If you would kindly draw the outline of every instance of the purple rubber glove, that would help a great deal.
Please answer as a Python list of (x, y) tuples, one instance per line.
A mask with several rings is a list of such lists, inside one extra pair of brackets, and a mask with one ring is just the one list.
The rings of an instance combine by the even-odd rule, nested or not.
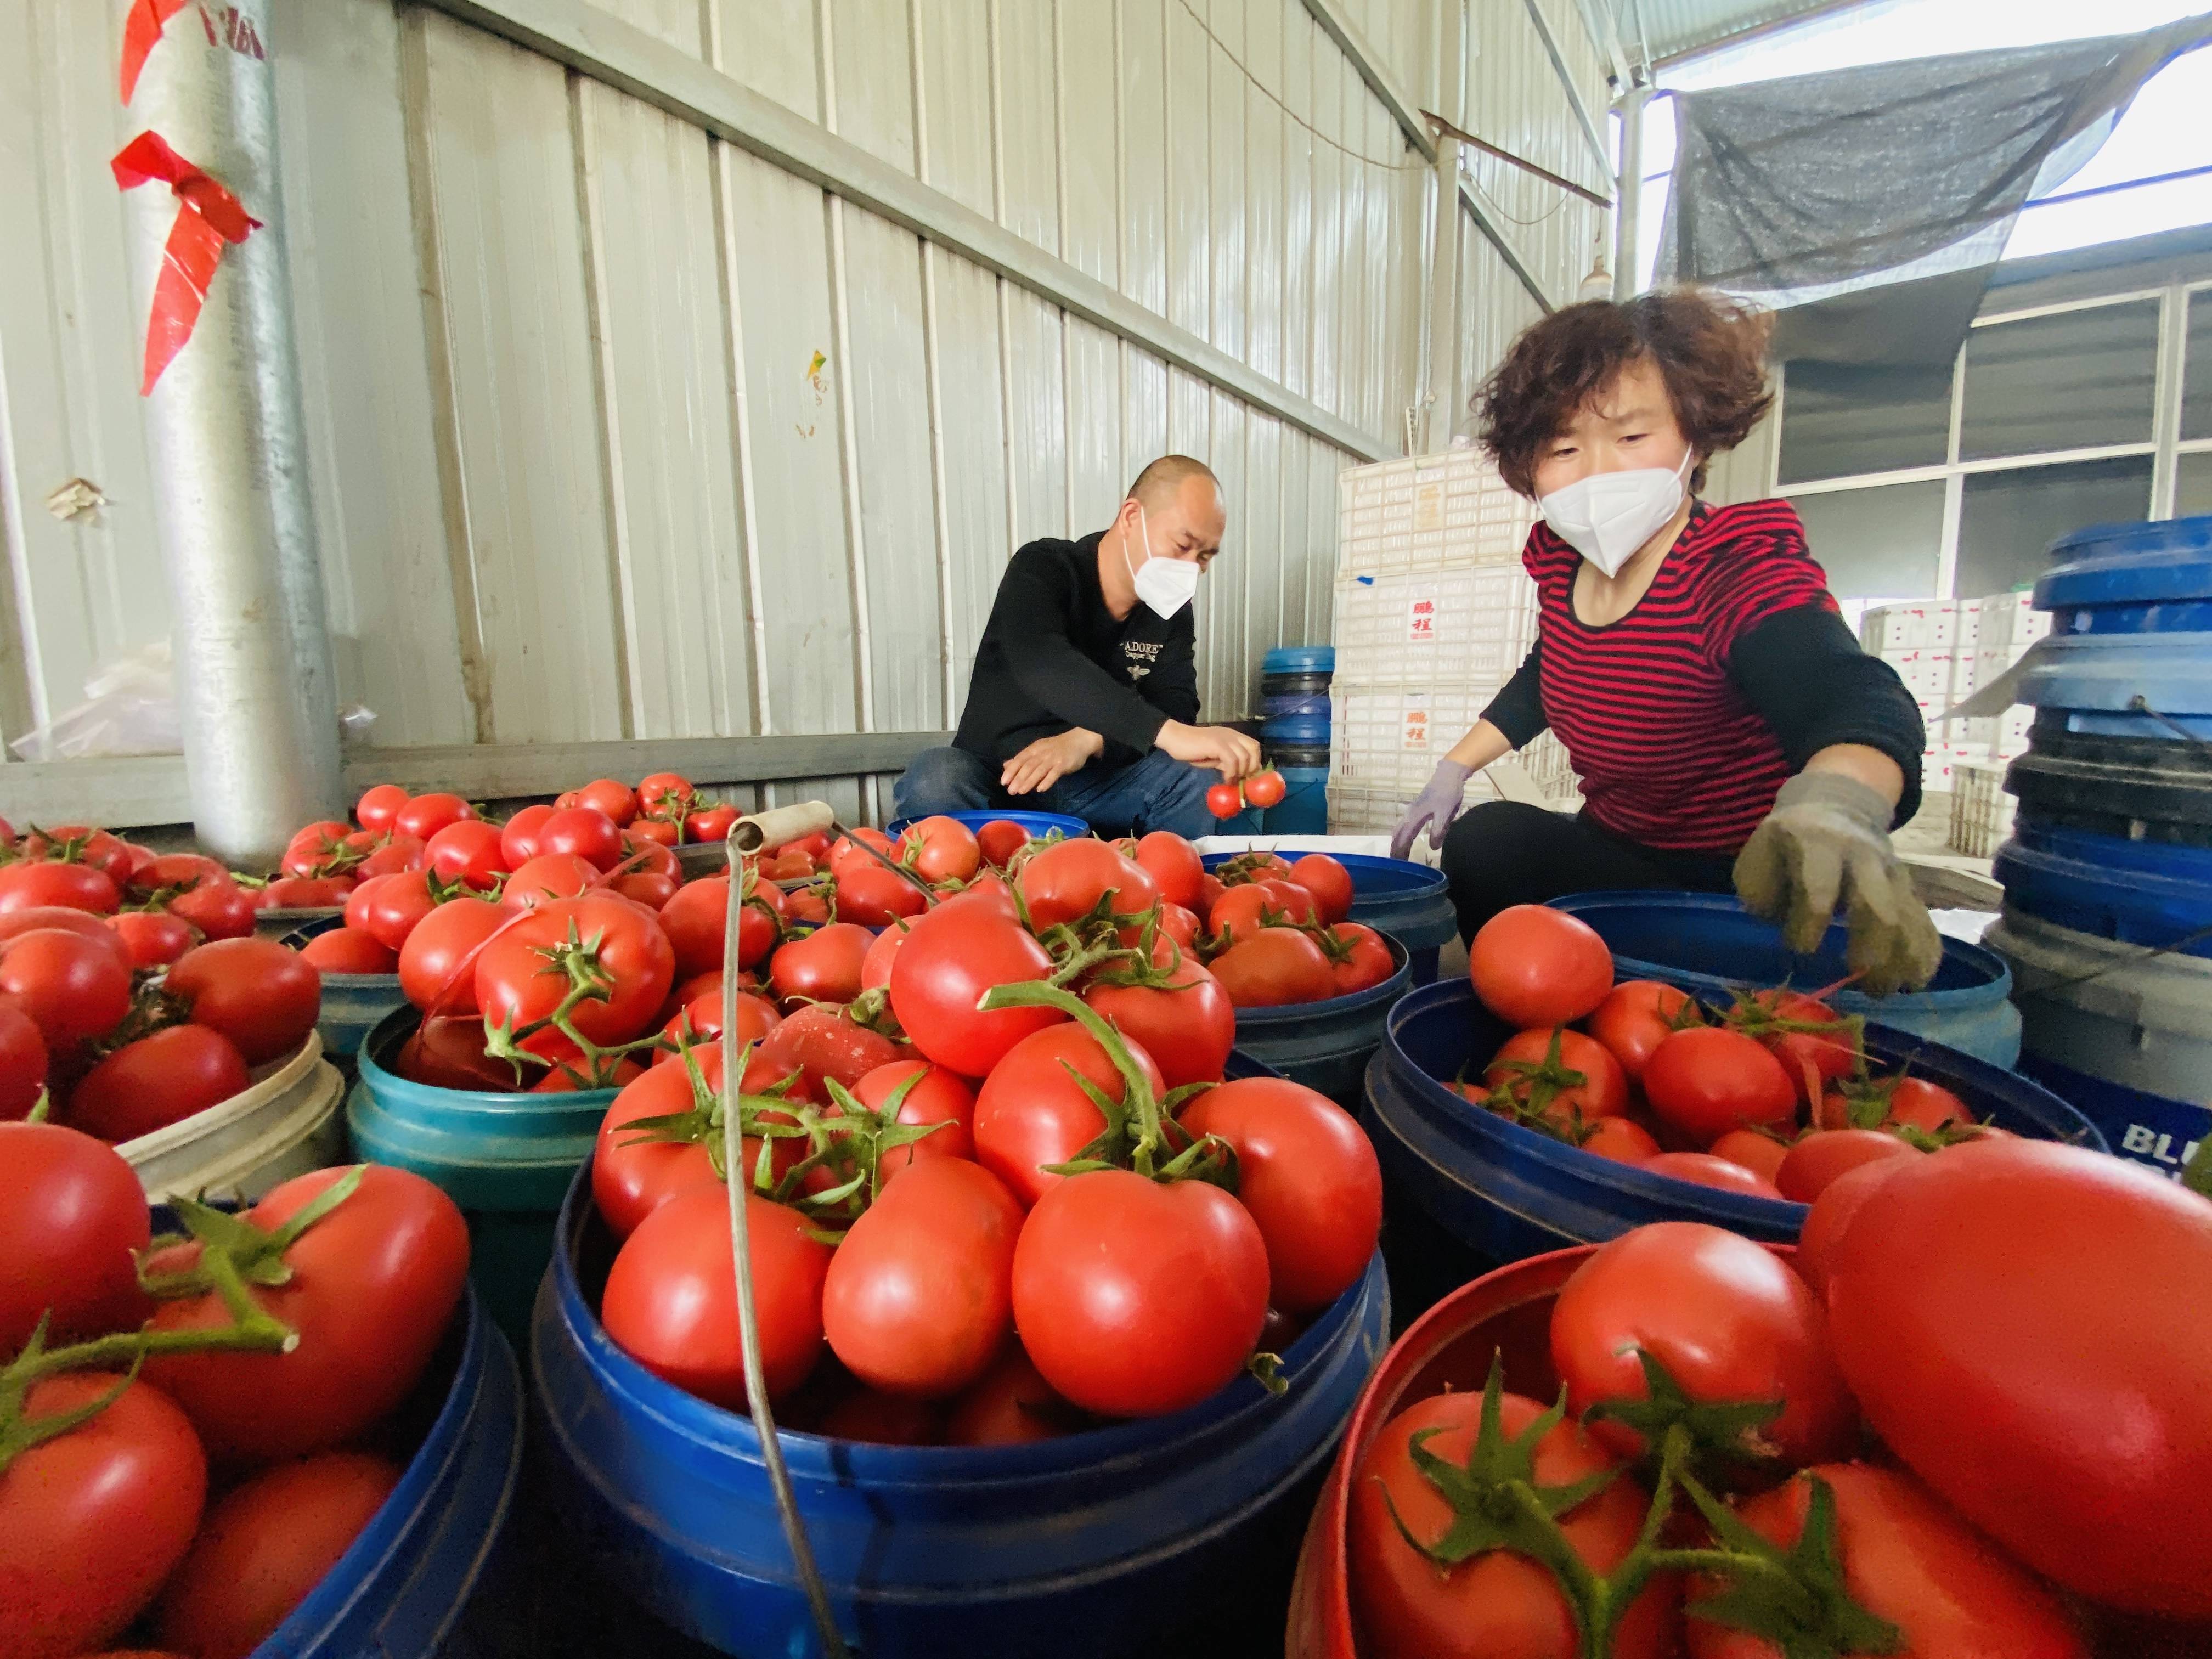
[(1407, 858), (1413, 843), (1425, 826), (1431, 847), (1441, 848), (1444, 834), (1463, 807), (1463, 792), (1473, 774), (1473, 769), (1447, 757), (1439, 762), (1431, 777), (1395, 831), (1391, 842), (1391, 857), (1401, 860)]

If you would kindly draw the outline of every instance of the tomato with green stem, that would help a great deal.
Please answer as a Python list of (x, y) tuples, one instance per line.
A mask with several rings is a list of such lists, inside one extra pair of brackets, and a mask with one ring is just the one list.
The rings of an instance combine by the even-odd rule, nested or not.
[(194, 948), (168, 970), (164, 989), (187, 1006), (191, 1021), (219, 1032), (234, 1044), (249, 1066), (264, 1064), (295, 1050), (313, 1030), (320, 1011), (320, 976), (314, 966), (273, 939), (216, 940)]
[(0, 993), (36, 1024), (49, 1052), (58, 1054), (85, 1040), (106, 1035), (131, 1011), (131, 976), (121, 938), (103, 928), (108, 937), (98, 939), (83, 932), (44, 927), (16, 933), (0, 943)]
[(589, 894), (579, 899), (550, 901), (486, 943), (474, 969), (477, 1000), (489, 1026), (519, 1034), (561, 1016), (580, 1038), (600, 1046), (625, 1044), (647, 1032), (673, 982), (677, 961), (666, 934), (653, 916), (623, 899)]
[(1274, 1006), (1323, 1000), (1336, 995), (1336, 980), (1328, 958), (1310, 935), (1292, 927), (1263, 927), (1213, 958), (1207, 967), (1233, 1005), (1239, 1008)]
[(943, 1158), (972, 1158), (975, 1095), (968, 1081), (948, 1069), (914, 1060), (892, 1060), (866, 1073), (851, 1088), (862, 1104), (878, 1111), (891, 1111), (896, 1122), (911, 1126), (943, 1125), (913, 1143), (885, 1149), (880, 1159), (884, 1182), (919, 1160)]
[(1618, 982), (1587, 1018), (1588, 1031), (1613, 1054), (1630, 1079), (1639, 1081), (1652, 1054), (1667, 1036), (1685, 1025), (1701, 1023), (1701, 1015), (1694, 1001), (1679, 988), (1654, 980), (1634, 980)]
[(1287, 911), (1266, 888), (1255, 882), (1226, 889), (1211, 906), (1206, 917), (1208, 931), (1221, 948), (1243, 942), (1267, 927), (1286, 925), (1290, 920)]
[(1017, 1007), (986, 1013), (977, 1004), (994, 986), (1050, 979), (1056, 973), (1054, 960), (1034, 936), (1023, 927), (1009, 896), (980, 889), (942, 902), (915, 921), (892, 962), (889, 988), (891, 1009), (923, 1056), (969, 1079), (988, 1077), (1018, 1042), (1066, 1017), (1051, 1007)]
[(1715, 1026), (1692, 1026), (1671, 1033), (1649, 1057), (1641, 1080), (1652, 1110), (1662, 1121), (1702, 1145), (1709, 1145), (1733, 1128), (1765, 1128), (1786, 1131), (1796, 1125), (1798, 1091), (1779, 1060), (1761, 1043), (1739, 1031)]
[(1146, 871), (1102, 841), (1081, 836), (1048, 846), (1024, 865), (1017, 882), (1032, 925), (1039, 931), (1085, 916), (1111, 898), (1109, 910), (1115, 916), (1133, 918), (1150, 909), (1160, 899), (1158, 886)]
[(941, 815), (926, 817), (905, 830), (895, 848), (895, 857), (933, 886), (946, 881), (965, 882), (976, 875), (982, 860), (982, 851), (975, 833), (958, 820)]
[(665, 817), (673, 811), (687, 811), (696, 792), (690, 781), (681, 775), (672, 772), (659, 772), (647, 775), (637, 786), (635, 798), (638, 810), (646, 815)]
[(188, 921), (210, 940), (244, 938), (252, 933), (256, 915), (251, 896), (234, 882), (203, 884), (169, 900), (165, 907), (171, 915)]
[(1291, 864), (1290, 878), (1311, 895), (1322, 921), (1331, 926), (1347, 921), (1355, 896), (1352, 877), (1342, 863), (1327, 854), (1315, 853), (1301, 856)]
[(1217, 819), (1224, 820), (1235, 817), (1244, 809), (1244, 795), (1235, 783), (1223, 782), (1208, 787), (1205, 798), (1206, 809)]
[(431, 1013), (478, 1014), (474, 975), (474, 953), (516, 916), (500, 904), (471, 897), (458, 897), (435, 907), (410, 930), (399, 951), (398, 966), (403, 994), (416, 1006)]
[(82, 864), (47, 861), (16, 861), (0, 868), (0, 915), (38, 907), (54, 906), (100, 915), (112, 914), (119, 907), (120, 891), (115, 881), (98, 869)]
[(425, 844), (428, 867), (447, 883), (459, 883), (480, 891), (489, 891), (513, 867), (504, 848), (503, 831), (498, 827), (479, 820), (466, 820), (442, 829)]
[(1154, 830), (1138, 839), (1133, 858), (1151, 876), (1163, 899), (1187, 908), (1194, 908), (1199, 902), (1205, 870), (1198, 851), (1182, 836), (1168, 831)]
[(1235, 1007), (1216, 978), (1193, 957), (1177, 957), (1171, 966), (1116, 963), (1091, 977), (1081, 992), (1085, 1002), (1109, 1019), (1156, 1062), (1168, 1089), (1220, 1079), (1235, 1040)]
[[(1080, 1024), (1061, 1021), (1022, 1039), (989, 1071), (977, 1094), (972, 1127), (977, 1162), (999, 1176), (1023, 1205), (1031, 1206), (1069, 1177), (1052, 1172), (1052, 1166), (1070, 1163), (1109, 1130), (1108, 1120), (1093, 1093), (1118, 1107), (1129, 1105), (1128, 1080), (1098, 1038)], [(1159, 1067), (1140, 1045), (1123, 1040), (1124, 1051), (1155, 1102), (1167, 1091)]]
[(227, 1037), (204, 1025), (187, 1024), (163, 1028), (125, 1044), (96, 1063), (70, 1092), (67, 1118), (71, 1126), (113, 1144), (129, 1141), (166, 1127), (233, 1097), (251, 1085), (247, 1063)]
[(1629, 1087), (1626, 1075), (1610, 1051), (1595, 1040), (1564, 1026), (1519, 1031), (1503, 1043), (1483, 1072), (1483, 1083), (1492, 1091), (1502, 1091), (1522, 1116), (1542, 1116), (1558, 1122), (1620, 1115), (1629, 1109)]
[(863, 991), (863, 967), (876, 939), (865, 927), (841, 921), (787, 941), (779, 947), (769, 963), (769, 984), (778, 998), (842, 1004), (851, 1002)]
[(540, 853), (517, 866), (503, 886), (500, 903), (509, 911), (532, 910), (547, 902), (580, 896), (596, 887), (601, 872), (587, 860), (573, 854)]

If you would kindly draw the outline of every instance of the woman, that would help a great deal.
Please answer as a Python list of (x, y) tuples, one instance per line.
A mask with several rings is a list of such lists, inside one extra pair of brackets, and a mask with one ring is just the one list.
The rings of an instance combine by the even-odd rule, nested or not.
[[(1425, 827), (1441, 850), (1463, 939), (1504, 907), (1595, 889), (1735, 890), (1750, 909), (1780, 920), (1792, 949), (1813, 949), (1840, 902), (1850, 927), (1850, 963), (1872, 992), (1926, 983), (1941, 959), (1941, 940), (1890, 845), (1888, 830), (1918, 809), (1923, 729), (1917, 705), (1891, 667), (1863, 654), (1841, 618), (1793, 508), (1778, 500), (1717, 507), (1696, 499), (1711, 459), (1740, 443), (1768, 407), (1765, 317), (1728, 301), (1688, 290), (1579, 304), (1548, 316), (1520, 336), (1478, 398), (1481, 442), (1507, 483), (1541, 509), (1522, 556), (1540, 592), (1540, 638), (1516, 673), (1441, 763), (1393, 837), (1400, 857)], [(1469, 777), (1551, 727), (1583, 779), (1585, 808), (1571, 821), (1533, 805), (1493, 800), (1460, 814)]]

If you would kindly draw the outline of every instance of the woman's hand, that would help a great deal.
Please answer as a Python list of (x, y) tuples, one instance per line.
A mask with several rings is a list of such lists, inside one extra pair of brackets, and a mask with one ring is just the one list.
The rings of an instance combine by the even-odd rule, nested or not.
[(1473, 775), (1473, 769), (1449, 757), (1439, 762), (1430, 781), (1394, 832), (1391, 843), (1391, 857), (1403, 860), (1423, 829), (1427, 828), (1431, 846), (1440, 848), (1445, 833), (1462, 809), (1465, 787)]
[(1841, 902), (1849, 930), (1847, 961), (1865, 991), (1878, 997), (1899, 989), (1918, 989), (1932, 979), (1942, 960), (1942, 939), (1887, 834), (1896, 802), (1869, 785), (1835, 770), (1807, 771), (1784, 783), (1769, 815), (1754, 831), (1735, 860), (1733, 875), (1739, 897), (1750, 912), (1779, 921), (1786, 946), (1801, 954), (1815, 951)]

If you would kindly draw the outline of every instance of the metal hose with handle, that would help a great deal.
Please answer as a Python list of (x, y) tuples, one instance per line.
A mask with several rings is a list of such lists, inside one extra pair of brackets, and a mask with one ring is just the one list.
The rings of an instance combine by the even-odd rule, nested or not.
[(738, 819), (726, 839), (730, 877), (723, 969), (721, 1036), (724, 1154), (744, 1377), (750, 1412), (759, 1439), (781, 1523), (827, 1659), (847, 1659), (851, 1651), (839, 1630), (800, 1516), (784, 1460), (766, 1385), (752, 1274), (746, 1211), (750, 1181), (743, 1150), (738, 1099), (741, 1091), (737, 1008), (742, 860), (746, 854), (835, 826), (834, 810), (825, 803), (808, 802)]

